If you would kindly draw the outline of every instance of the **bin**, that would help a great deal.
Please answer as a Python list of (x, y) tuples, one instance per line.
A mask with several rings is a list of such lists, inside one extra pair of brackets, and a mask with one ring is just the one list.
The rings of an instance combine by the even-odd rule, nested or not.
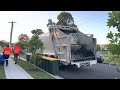
[(42, 57), (43, 59), (43, 65), (42, 66), (44, 70), (54, 75), (57, 75), (59, 70), (59, 60), (58, 59), (44, 56)]
[(57, 75), (59, 70), (59, 60), (54, 60), (56, 61), (49, 61), (49, 72), (54, 75)]
[(41, 69), (43, 69), (43, 59), (40, 61), (42, 61), (40, 65), (41, 65)]
[(3, 65), (4, 65), (5, 60), (4, 59), (3, 55), (1, 53), (0, 55), (0, 64)]
[(45, 69), (48, 73), (49, 71), (49, 60), (45, 60)]
[(26, 54), (26, 58), (29, 63), (30, 57), (30, 55)]
[(42, 64), (42, 69), (45, 70), (45, 59), (43, 59)]
[(41, 69), (42, 67), (42, 59), (41, 62), (39, 66)]

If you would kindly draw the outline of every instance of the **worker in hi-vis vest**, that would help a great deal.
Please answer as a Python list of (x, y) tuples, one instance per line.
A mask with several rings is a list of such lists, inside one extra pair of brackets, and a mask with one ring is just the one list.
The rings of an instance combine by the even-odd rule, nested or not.
[(6, 62), (6, 66), (8, 66), (8, 61), (11, 51), (10, 47), (8, 47), (10, 46), (6, 44), (6, 46), (3, 50), (3, 60), (7, 61)]
[(20, 46), (17, 44), (13, 47), (14, 59), (16, 65), (17, 63), (19, 53), (20, 55), (21, 50)]

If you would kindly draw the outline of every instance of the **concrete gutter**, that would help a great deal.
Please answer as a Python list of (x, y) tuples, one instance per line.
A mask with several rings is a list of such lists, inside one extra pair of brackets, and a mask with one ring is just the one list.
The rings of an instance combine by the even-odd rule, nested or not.
[(119, 65), (108, 63), (103, 63), (101, 64), (106, 64), (115, 66), (119, 66)]

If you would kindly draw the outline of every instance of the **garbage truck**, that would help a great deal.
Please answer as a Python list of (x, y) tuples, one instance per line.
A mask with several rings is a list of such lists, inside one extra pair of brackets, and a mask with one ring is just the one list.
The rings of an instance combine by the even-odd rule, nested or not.
[(39, 37), (42, 41), (44, 43), (44, 47), (43, 54), (49, 56), (58, 58), (60, 60), (60, 64), (65, 65), (76, 65), (78, 68), (84, 66), (90, 66), (97, 63), (97, 61), (95, 57), (96, 53), (96, 38), (94, 38), (92, 34), (85, 34), (79, 31), (77, 27), (64, 26), (58, 25), (56, 25), (55, 23), (51, 25), (48, 28), (48, 30), (49, 32), (41, 34), (40, 36), (39, 34)]

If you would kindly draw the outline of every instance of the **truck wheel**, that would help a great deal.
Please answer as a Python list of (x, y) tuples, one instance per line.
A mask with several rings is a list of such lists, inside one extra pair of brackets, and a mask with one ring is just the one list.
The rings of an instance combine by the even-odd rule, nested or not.
[(97, 60), (98, 63), (103, 63), (103, 62), (99, 57)]
[(66, 66), (64, 65), (60, 65), (62, 66), (59, 66), (60, 71), (61, 70), (65, 69)]
[(59, 69), (62, 70), (65, 68), (61, 66), (60, 65)]

